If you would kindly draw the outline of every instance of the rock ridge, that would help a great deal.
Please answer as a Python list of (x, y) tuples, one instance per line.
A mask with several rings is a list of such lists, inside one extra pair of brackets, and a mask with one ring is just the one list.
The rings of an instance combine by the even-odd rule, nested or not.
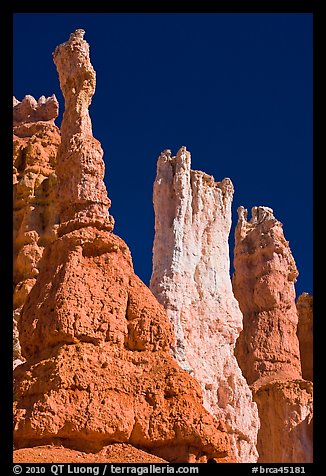
[(54, 123), (54, 121), (58, 115), (59, 105), (56, 97), (54, 94), (50, 97), (46, 98), (45, 96), (41, 96), (37, 101), (34, 97), (30, 95), (26, 95), (21, 102), (14, 97), (13, 98), (13, 122), (14, 126), (24, 123), (44, 121), (46, 122), (51, 121)]

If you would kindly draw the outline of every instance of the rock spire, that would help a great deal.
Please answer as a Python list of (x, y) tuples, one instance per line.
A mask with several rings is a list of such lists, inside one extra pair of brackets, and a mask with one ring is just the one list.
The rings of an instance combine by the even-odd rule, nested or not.
[(256, 441), (259, 424), (256, 404), (252, 400), (251, 393), (234, 356), (234, 347), (242, 327), (242, 315), (233, 293), (229, 271), (230, 267), (228, 241), (231, 223), (231, 206), (233, 194), (233, 184), (228, 178), (216, 183), (213, 177), (201, 171), (191, 170), (191, 154), (183, 146), (174, 157), (167, 149), (158, 158), (156, 179), (154, 185), (155, 235), (153, 250), (153, 270), (150, 285), (151, 290), (167, 311), (176, 336), (176, 344), (173, 348), (173, 353), (179, 364), (196, 378), (202, 387), (205, 407), (215, 416), (224, 420), (230, 435), (231, 453), (237, 462), (251, 462), (257, 460)]
[(233, 288), (244, 317), (243, 330), (236, 344), (236, 353), (239, 364), (253, 392), (253, 396), (258, 406), (261, 425), (258, 436), (259, 462), (290, 462), (295, 463), (312, 461), (312, 382), (302, 379), (299, 346), (297, 334), (298, 315), (295, 303), (295, 290), (294, 286), (298, 273), (289, 245), (284, 236), (281, 222), (276, 219), (271, 208), (265, 207), (253, 207), (251, 220), (247, 221), (247, 210), (240, 206), (238, 210), (239, 218), (235, 233), (235, 242)]
[(114, 221), (108, 210), (111, 204), (103, 181), (104, 173), (103, 151), (99, 142), (92, 136), (92, 126), (89, 111), (89, 107), (95, 91), (96, 75), (89, 56), (89, 45), (83, 38), (85, 31), (79, 29), (70, 35), (69, 40), (58, 46), (53, 54), (53, 58), (59, 75), (60, 85), (65, 101), (65, 109), (61, 129), (61, 143), (58, 151), (56, 171), (58, 179), (57, 199), (60, 209), (61, 224), (59, 230), (59, 235), (84, 226), (94, 226), (99, 229), (111, 231), (114, 225)]
[(55, 196), (59, 212), (59, 225), (55, 239), (48, 243), (39, 262), (36, 280), (24, 303), (18, 325), (21, 349), (27, 361), (16, 368), (14, 374), (14, 442), (16, 448), (52, 444), (63, 445), (76, 450), (96, 452), (113, 443), (126, 443), (172, 462), (220, 462), (231, 461), (229, 437), (222, 419), (214, 418), (204, 407), (201, 389), (196, 380), (180, 367), (170, 354), (174, 338), (166, 312), (150, 291), (134, 273), (130, 252), (124, 241), (112, 233), (113, 221), (108, 212), (109, 201), (103, 181), (104, 170), (100, 143), (93, 138), (88, 110), (95, 86), (95, 73), (89, 59), (89, 46), (83, 38), (83, 30), (77, 30), (68, 40), (57, 48), (54, 54), (66, 106), (61, 131), (61, 142), (56, 156), (55, 170), (57, 181)]
[(294, 284), (298, 275), (297, 269), (287, 241), (285, 240), (281, 223), (274, 217), (272, 209), (267, 207), (253, 207), (251, 220), (247, 222), (247, 211), (242, 206), (238, 210), (239, 218), (235, 233), (235, 242), (233, 287), (234, 292), (244, 316), (243, 330), (237, 342), (236, 355), (249, 385), (261, 377), (278, 374), (295, 378), (301, 378), (301, 370), (299, 344), (296, 332), (298, 319), (295, 303), (295, 291)]

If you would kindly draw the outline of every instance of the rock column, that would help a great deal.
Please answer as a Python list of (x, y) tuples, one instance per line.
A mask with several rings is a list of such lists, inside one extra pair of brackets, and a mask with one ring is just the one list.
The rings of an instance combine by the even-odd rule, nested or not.
[(215, 416), (224, 420), (230, 436), (232, 457), (239, 462), (253, 462), (257, 460), (256, 441), (259, 424), (257, 408), (234, 355), (235, 342), (242, 328), (242, 315), (233, 293), (229, 271), (230, 267), (228, 241), (231, 223), (231, 206), (233, 194), (233, 186), (229, 178), (217, 182), (205, 172), (191, 170), (191, 155), (183, 146), (174, 157), (168, 149), (158, 158), (156, 179), (154, 185), (155, 235), (153, 250), (153, 271), (150, 284), (151, 290), (167, 311), (176, 336), (176, 342), (172, 353), (180, 365), (195, 377), (202, 387), (205, 407)]
[(80, 29), (70, 35), (69, 40), (56, 48), (53, 56), (59, 75), (60, 85), (65, 101), (65, 109), (61, 129), (62, 140), (58, 151), (56, 172), (58, 179), (57, 201), (60, 207), (61, 224), (59, 230), (60, 235), (85, 226), (94, 226), (100, 229), (111, 231), (114, 225), (113, 217), (108, 213), (108, 209), (111, 204), (103, 181), (104, 173), (103, 151), (99, 142), (92, 136), (92, 126), (88, 109), (95, 91), (96, 75), (89, 57), (89, 45), (83, 38), (85, 31)]
[(83, 38), (84, 31), (77, 30), (68, 41), (57, 48), (54, 55), (66, 104), (61, 133), (62, 139), (57, 158), (56, 169), (58, 184), (56, 199), (60, 213), (60, 222), (56, 239), (45, 248), (40, 264), (37, 279), (23, 306), (22, 317), (18, 325), (22, 351), (27, 360), (16, 368), (14, 374), (14, 441), (16, 448), (48, 444), (62, 444), (71, 448), (95, 453), (110, 443), (127, 443), (173, 462), (220, 462), (231, 461), (229, 437), (222, 420), (215, 419), (203, 406), (202, 392), (197, 382), (177, 364), (169, 353), (174, 340), (170, 323), (165, 311), (150, 291), (134, 273), (130, 252), (124, 241), (112, 233), (113, 220), (108, 213), (109, 201), (103, 179), (104, 170), (100, 145), (92, 136), (88, 107), (95, 88), (95, 74), (89, 59), (89, 47)]
[(13, 244), (14, 252), (13, 261), (14, 289), (13, 296), (14, 318), (14, 368), (25, 360), (21, 350), (17, 325), (20, 319), (23, 306), (27, 297), (34, 285), (39, 272), (39, 265), (45, 246), (54, 240), (56, 236), (56, 225), (58, 221), (58, 211), (54, 200), (57, 181), (55, 173), (56, 158), (58, 147), (60, 143), (60, 132), (54, 121), (58, 114), (58, 103), (55, 96), (46, 98), (42, 96), (37, 100), (28, 94), (21, 102), (14, 98), (13, 103)]
[(299, 341), (302, 374), (303, 378), (308, 380), (313, 381), (313, 296), (304, 292), (299, 296), (296, 304), (299, 318), (297, 333)]
[(239, 218), (235, 234), (235, 242), (233, 288), (244, 317), (243, 330), (237, 342), (236, 353), (239, 364), (253, 392), (253, 396), (258, 406), (261, 425), (258, 437), (259, 462), (312, 462), (312, 383), (302, 379), (299, 346), (297, 335), (298, 315), (295, 303), (295, 290), (294, 285), (298, 272), (288, 242), (285, 240), (281, 223), (274, 217), (272, 209), (267, 207), (253, 207), (251, 220), (247, 221), (247, 210), (240, 206), (238, 210)]

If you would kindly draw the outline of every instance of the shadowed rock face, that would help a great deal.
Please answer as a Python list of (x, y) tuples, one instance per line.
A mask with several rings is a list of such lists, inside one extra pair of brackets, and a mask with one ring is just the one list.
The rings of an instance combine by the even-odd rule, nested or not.
[(294, 283), (298, 274), (289, 246), (283, 235), (282, 224), (273, 216), (273, 210), (267, 207), (253, 207), (251, 220), (247, 222), (247, 211), (242, 207), (238, 208), (239, 219), (235, 233), (235, 242), (233, 288), (244, 317), (243, 330), (236, 344), (236, 355), (241, 369), (252, 389), (254, 398), (258, 406), (261, 425), (258, 437), (259, 462), (312, 462), (312, 383), (302, 379), (299, 346), (297, 334), (298, 317), (295, 301)]
[(156, 179), (154, 184), (155, 236), (153, 250), (153, 270), (150, 287), (154, 294), (166, 309), (176, 336), (176, 343), (173, 347), (173, 354), (181, 366), (193, 375), (202, 387), (205, 407), (215, 416), (224, 420), (230, 436), (232, 457), (239, 462), (257, 461), (256, 440), (259, 426), (258, 413), (249, 388), (242, 374), (234, 355), (234, 346), (242, 327), (242, 316), (237, 302), (233, 295), (229, 270), (229, 258), (228, 239), (231, 223), (231, 206), (233, 194), (233, 185), (228, 177), (220, 182), (203, 172), (191, 170), (191, 155), (183, 146), (174, 157), (168, 149), (158, 158)]
[(32, 96), (27, 96), (20, 102), (14, 97), (13, 106), (13, 117), (14, 121), (13, 134), (13, 244), (14, 252), (13, 261), (14, 283), (13, 305), (14, 309), (14, 367), (23, 362), (24, 358), (21, 353), (17, 323), (20, 318), (23, 306), (29, 293), (35, 284), (39, 271), (39, 263), (46, 245), (53, 241), (56, 236), (56, 223), (58, 223), (58, 212), (55, 201), (55, 193), (57, 181), (55, 170), (57, 149), (60, 143), (60, 132), (54, 121), (58, 114), (58, 103), (54, 95), (50, 98), (40, 97), (37, 102)]
[(203, 400), (200, 386), (188, 373), (181, 369), (170, 353), (174, 338), (166, 312), (150, 291), (134, 273), (129, 249), (123, 240), (111, 233), (113, 220), (108, 213), (109, 200), (102, 180), (104, 172), (100, 145), (92, 136), (88, 107), (95, 88), (95, 74), (89, 60), (89, 47), (83, 39), (83, 31), (77, 30), (67, 42), (57, 48), (54, 54), (66, 105), (55, 169), (58, 182), (55, 195), (60, 218), (57, 235), (45, 248), (39, 262), (36, 280), (24, 303), (18, 327), (22, 352), (27, 361), (16, 368), (14, 374), (14, 441), (17, 448), (53, 443), (87, 451), (96, 451), (113, 442), (128, 443), (171, 461), (231, 461), (229, 437), (223, 422), (211, 415), (202, 405)]
[(301, 362), (302, 374), (303, 378), (308, 380), (313, 381), (313, 296), (307, 293), (302, 293), (298, 298), (296, 305), (299, 319), (297, 333), (299, 341)]

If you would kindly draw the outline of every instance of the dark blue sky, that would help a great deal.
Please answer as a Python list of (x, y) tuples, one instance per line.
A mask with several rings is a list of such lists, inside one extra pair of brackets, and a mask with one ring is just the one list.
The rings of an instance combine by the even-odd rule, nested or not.
[(152, 188), (156, 172), (156, 160), (162, 149), (170, 148), (174, 154), (184, 144), (192, 155), (192, 168), (202, 170), (220, 180), (230, 176), (235, 188), (230, 246), (232, 252), (237, 207), (242, 205), (250, 210), (252, 206), (263, 205), (273, 208), (275, 216), (283, 223), (285, 236), (289, 242), (300, 273), (296, 286), (297, 294), (312, 290), (312, 14), (216, 14), (139, 14), (14, 14), (14, 94), (20, 101), (27, 93), (37, 97), (55, 93), (63, 111), (63, 100), (52, 55), (56, 45), (65, 41), (76, 28), (83, 28), (91, 48), (91, 61), (97, 73), (97, 88), (91, 107), (94, 136), (101, 141), (105, 154), (106, 174), (105, 179), (112, 206), (110, 210), (116, 221), (115, 232), (125, 240), (131, 249), (136, 272), (148, 285), (151, 272), (152, 245), (154, 232), (154, 218), (152, 202)]

